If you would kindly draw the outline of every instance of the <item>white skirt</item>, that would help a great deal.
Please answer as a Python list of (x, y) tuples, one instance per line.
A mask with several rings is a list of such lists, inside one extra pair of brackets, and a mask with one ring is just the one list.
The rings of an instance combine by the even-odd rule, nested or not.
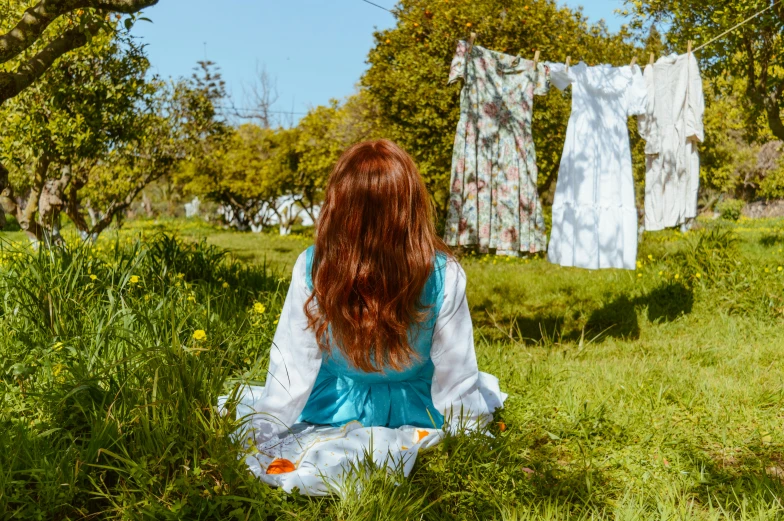
[[(285, 435), (257, 444), (246, 428), (236, 431), (235, 436), (245, 438), (246, 453), (242, 455), (250, 471), (264, 482), (290, 492), (297, 487), (303, 495), (321, 496), (333, 493), (344, 495), (347, 491), (351, 472), (370, 459), (378, 467), (386, 467), (389, 473), (401, 471), (407, 478), (413, 468), (419, 451), (430, 448), (438, 444), (446, 434), (446, 430), (404, 426), (394, 429), (383, 427), (364, 427), (358, 422), (351, 422), (341, 427), (319, 426), (304, 423), (293, 425)], [(480, 391), (492, 410), (502, 407), (507, 395), (501, 392), (497, 378), (485, 373), (480, 373), (479, 382)], [(251, 405), (260, 397), (263, 387), (249, 386), (242, 389), (237, 406), (237, 416), (239, 420), (250, 418), (256, 412)], [(286, 460), (293, 465), (293, 471), (277, 474), (267, 474), (271, 464), (276, 460)], [(218, 403), (220, 409), (224, 411), (228, 396), (221, 396)], [(482, 427), (491, 419), (487, 418), (481, 425), (462, 426), (467, 429)], [(459, 421), (453, 421), (452, 425), (458, 425)]]

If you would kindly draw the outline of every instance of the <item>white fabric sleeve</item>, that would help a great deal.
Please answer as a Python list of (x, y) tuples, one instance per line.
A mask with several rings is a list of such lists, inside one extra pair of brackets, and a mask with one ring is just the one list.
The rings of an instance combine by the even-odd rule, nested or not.
[(550, 78), (552, 85), (555, 85), (559, 90), (563, 91), (570, 86), (575, 79), (573, 72), (573, 66), (567, 69), (565, 64), (557, 63), (547, 63), (547, 65), (550, 69)]
[(688, 90), (686, 117), (686, 133), (687, 139), (695, 139), (700, 142), (704, 142), (704, 131), (703, 118), (705, 107), (703, 88), (699, 67), (696, 57), (693, 53), (689, 56), (688, 85)]
[(467, 41), (459, 40), (456, 52), (454, 56), (450, 67), (450, 71), (448, 79), (448, 85), (453, 83), (460, 79), (466, 79), (466, 71), (467, 61), (471, 56), (466, 56), (468, 53), (468, 49), (469, 45)]
[(647, 104), (645, 112), (638, 117), (638, 129), (641, 136), (646, 141), (645, 151), (646, 155), (654, 155), (660, 152), (659, 142), (660, 142), (658, 125), (655, 115), (655, 100), (656, 96), (655, 87), (655, 68), (651, 65), (646, 65), (643, 76), (644, 76), (647, 93)]
[(453, 433), (465, 429), (475, 429), (483, 426), (492, 419), (492, 413), (495, 407), (488, 403), (480, 388), (480, 378), (474, 345), (472, 322), (466, 296), (466, 276), (461, 266), (455, 261), (450, 259), (446, 264), (444, 299), (442, 307), (436, 323), (431, 352), (431, 358), (435, 368), (431, 389), (432, 400), (436, 409), (445, 415), (445, 427)]
[(628, 89), (626, 94), (627, 106), (627, 116), (638, 116), (646, 113), (648, 106), (648, 89), (646, 81), (639, 66), (635, 64), (631, 67), (632, 77), (632, 82)]
[(254, 400), (251, 407), (254, 411), (249, 418), (249, 427), (257, 443), (262, 443), (277, 435), (284, 433), (295, 423), (306, 405), (321, 367), (322, 355), (314, 332), (308, 328), (308, 321), (304, 311), (304, 305), (310, 294), (305, 278), (306, 262), (304, 252), (296, 261), (293, 271), (291, 284), (285, 300), (270, 352), (270, 362), (265, 386), (258, 399)]

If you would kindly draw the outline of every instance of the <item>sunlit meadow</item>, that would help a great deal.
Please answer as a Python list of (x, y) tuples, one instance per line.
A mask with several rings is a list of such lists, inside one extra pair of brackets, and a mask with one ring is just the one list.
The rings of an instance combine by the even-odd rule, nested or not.
[(784, 518), (784, 367), (784, 221), (704, 222), (699, 230), (686, 234), (667, 232), (644, 236), (636, 272), (590, 272), (556, 267), (539, 258), (516, 260), (468, 255), (461, 259), (467, 273), (481, 369), (498, 375), (510, 398), (486, 434), (452, 438), (420, 458), (410, 479), (384, 475), (370, 467), (355, 476), (355, 492), (343, 498), (315, 499), (285, 495), (260, 483), (243, 468), (240, 448), (230, 436), (237, 423), (214, 413), (215, 399), (245, 381), (263, 381), (270, 344), (294, 260), (311, 242), (308, 229), (292, 237), (227, 232), (193, 221), (130, 224), (122, 233), (107, 233), (93, 246), (80, 245), (72, 236), (67, 249), (31, 251), (20, 234), (5, 234), (0, 261), (0, 517), (23, 519), (343, 519), (609, 519), (703, 520)]

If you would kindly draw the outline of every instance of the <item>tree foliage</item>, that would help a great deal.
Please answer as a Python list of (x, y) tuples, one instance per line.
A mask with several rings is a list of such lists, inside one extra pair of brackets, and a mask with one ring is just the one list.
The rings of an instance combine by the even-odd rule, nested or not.
[(94, 37), (102, 32), (112, 34), (117, 29), (110, 17), (111, 13), (122, 13), (132, 15), (125, 21), (125, 28), (129, 30), (135, 20), (135, 14), (147, 7), (156, 4), (158, 0), (24, 0), (5, 2), (0, 16), (0, 69), (0, 105), (19, 94), (34, 83), (62, 56), (89, 43)]

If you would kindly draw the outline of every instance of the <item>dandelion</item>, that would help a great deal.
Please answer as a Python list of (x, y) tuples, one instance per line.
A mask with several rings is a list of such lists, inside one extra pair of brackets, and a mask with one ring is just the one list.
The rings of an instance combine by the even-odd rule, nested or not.
[(129, 280), (129, 283), (132, 284), (138, 284), (140, 281), (140, 277), (136, 275), (132, 275)]
[(636, 276), (639, 278), (642, 278), (643, 275), (640, 273)]
[(784, 267), (782, 266), (778, 266), (777, 271), (780, 272), (784, 271)]
[(229, 283), (227, 282), (223, 282), (222, 287), (224, 289), (228, 289), (229, 287)]
[(696, 278), (700, 279), (701, 277), (701, 273), (696, 273)]
[(675, 274), (674, 279), (678, 280), (680, 277), (680, 275), (679, 274)]
[(641, 261), (637, 261), (636, 264), (638, 269), (643, 267), (641, 266), (643, 266)]
[(92, 274), (88, 277), (93, 281), (97, 280), (98, 277), (94, 274)]
[(261, 303), (260, 302), (256, 302), (253, 307), (253, 311), (258, 314), (262, 314), (266, 312), (266, 307)]
[(273, 324), (276, 325), (278, 324), (279, 320), (275, 319), (277, 320), (274, 320)]
[(653, 261), (653, 257), (650, 253), (648, 256), (648, 259), (651, 261)]
[(201, 341), (206, 339), (206, 335), (207, 336), (205, 331), (201, 329), (194, 331), (193, 335), (193, 339), (197, 341)]

